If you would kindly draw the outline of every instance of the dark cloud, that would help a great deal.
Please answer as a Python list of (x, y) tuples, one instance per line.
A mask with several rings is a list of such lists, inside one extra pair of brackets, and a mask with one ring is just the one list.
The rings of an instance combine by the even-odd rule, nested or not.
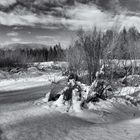
[[(71, 38), (75, 37), (75, 33), (74, 31), (70, 31), (65, 29), (52, 29), (36, 27), (22, 26), (5, 26), (1, 25), (0, 28), (1, 29), (0, 36), (0, 42), (3, 44), (15, 43), (16, 42), (25, 43), (29, 42), (30, 43), (37, 43), (49, 45), (55, 45), (57, 43), (61, 43), (62, 45), (62, 47), (66, 47), (70, 44)], [(15, 33), (13, 32), (17, 32), (18, 34), (17, 36), (11, 36), (12, 35)], [(7, 34), (10, 35), (9, 34), (11, 35), (7, 36)]]
[[(116, 23), (116, 19), (120, 20), (118, 21), (119, 24), (125, 22), (130, 21), (130, 23), (132, 23), (131, 19), (133, 19), (137, 17), (137, 21), (139, 17), (137, 12), (132, 11), (136, 4), (136, 1), (139, 6), (140, 2), (137, 0), (133, 1), (134, 5), (130, 0), (125, 0), (125, 2), (124, 2), (117, 0), (105, 0), (107, 1), (101, 0), (77, 0), (79, 3), (74, 2), (74, 0), (70, 2), (70, 0), (20, 0), (16, 0), (16, 4), (14, 0), (6, 0), (9, 1), (9, 7), (5, 7), (8, 9), (6, 10), (1, 9), (0, 16), (0, 24), (10, 26), (16, 25), (27, 26), (36, 26), (54, 28), (60, 28), (64, 27), (69, 29), (74, 30), (78, 29), (80, 27), (87, 28), (91, 28), (94, 26), (98, 26), (101, 28), (106, 28), (110, 27), (118, 23)], [(126, 17), (123, 20), (122, 17)], [(0, 2), (3, 3), (3, 0)], [(11, 3), (13, 3), (12, 7)], [(132, 15), (133, 12), (133, 17)]]
[(12, 31), (12, 32), (7, 33), (7, 36), (18, 36), (18, 32), (16, 32)]
[(0, 0), (0, 5), (3, 6), (7, 7), (17, 2), (16, 0)]
[(82, 27), (86, 30), (89, 30), (95, 26), (99, 28), (105, 30), (103, 29), (111, 28), (115, 26), (122, 28), (124, 26), (128, 27), (132, 26), (136, 26), (140, 31), (140, 0), (82, 0), (0, 0), (0, 27), (1, 31), (0, 35), (2, 43), (9, 42), (36, 42), (38, 41), (44, 43), (48, 42), (50, 44), (61, 42), (68, 45), (76, 30)]

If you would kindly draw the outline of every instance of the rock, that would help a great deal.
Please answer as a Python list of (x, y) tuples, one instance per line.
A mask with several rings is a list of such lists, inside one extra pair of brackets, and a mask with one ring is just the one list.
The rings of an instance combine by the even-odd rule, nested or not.
[(15, 73), (11, 76), (14, 78), (22, 78), (27, 77), (27, 74), (24, 72), (20, 71), (17, 73)]
[(5, 75), (4, 76), (1, 72), (0, 75), (0, 79), (5, 79), (6, 78)]
[(63, 80), (60, 81), (56, 83), (53, 83), (52, 86), (49, 97), (48, 101), (56, 101), (60, 96), (60, 92), (66, 87), (67, 83), (67, 81), (65, 80), (61, 81)]
[(8, 77), (8, 72), (7, 72), (0, 70), (0, 79), (4, 79)]
[(10, 69), (10, 73), (18, 73), (20, 71), (16, 68), (15, 68), (11, 70)]
[(63, 93), (63, 99), (64, 101), (68, 101), (72, 100), (72, 94), (73, 88), (68, 87)]
[(29, 67), (27, 70), (27, 71), (31, 72), (35, 72), (39, 70), (35, 67)]
[(68, 77), (68, 81), (72, 79), (74, 79), (76, 81), (80, 80), (79, 79), (78, 75), (74, 73), (71, 73)]
[(62, 76), (68, 76), (69, 75), (69, 71), (62, 71)]
[(130, 75), (124, 78), (121, 79), (123, 80), (121, 80), (123, 84), (125, 84), (127, 86), (132, 86), (136, 87), (140, 85), (140, 75)]
[(52, 92), (51, 91), (49, 97), (48, 101), (56, 101), (60, 96), (60, 94), (58, 93), (56, 94)]

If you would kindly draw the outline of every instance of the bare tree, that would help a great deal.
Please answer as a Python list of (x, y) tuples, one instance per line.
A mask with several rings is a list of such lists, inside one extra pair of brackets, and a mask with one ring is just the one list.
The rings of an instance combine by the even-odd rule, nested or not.
[(89, 80), (90, 84), (95, 77), (96, 72), (99, 70), (100, 64), (101, 55), (102, 49), (102, 33), (95, 28), (94, 29), (92, 32), (84, 32), (83, 30), (79, 30), (78, 35), (78, 39), (77, 41), (81, 49), (83, 49), (85, 56), (85, 60), (87, 67), (89, 78)]
[(71, 45), (67, 52), (67, 60), (69, 63), (69, 70), (71, 70), (78, 74), (81, 74), (82, 70), (83, 71), (85, 67), (85, 60), (84, 62), (85, 55), (83, 49), (81, 48), (80, 47), (77, 41), (76, 41), (74, 45), (72, 47)]
[[(134, 65), (134, 61), (131, 60), (136, 60), (139, 56), (140, 52), (139, 49), (138, 44), (140, 37), (140, 35), (138, 31), (133, 28), (129, 30), (124, 29), (119, 32), (115, 30), (111, 29), (104, 32), (99, 31), (96, 27), (91, 31), (87, 31), (89, 32), (83, 31), (81, 28), (78, 32), (78, 37), (74, 45), (74, 47), (70, 48), (69, 54), (69, 58), (70, 66), (72, 66), (78, 71), (82, 69), (83, 62), (84, 62), (84, 66), (85, 68), (88, 72), (89, 79), (89, 83), (91, 83), (95, 77), (96, 72), (100, 69), (101, 65), (107, 66), (108, 67), (109, 65), (109, 70), (105, 67), (107, 73), (108, 78), (112, 78), (110, 80), (114, 78), (114, 74), (117, 77), (122, 78), (120, 77), (126, 76), (131, 73), (132, 69), (130, 68)], [(128, 63), (132, 63), (128, 65)]]

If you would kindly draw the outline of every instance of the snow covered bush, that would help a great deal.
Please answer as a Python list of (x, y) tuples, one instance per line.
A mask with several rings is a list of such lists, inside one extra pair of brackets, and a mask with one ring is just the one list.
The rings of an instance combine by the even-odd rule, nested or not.
[[(65, 113), (67, 112), (72, 113), (88, 111), (94, 111), (96, 110), (100, 112), (106, 112), (106, 113), (111, 111), (118, 106), (120, 108), (121, 106), (125, 106), (125, 108), (130, 107), (137, 109), (138, 106), (139, 108), (140, 99), (140, 95), (135, 93), (135, 91), (134, 87), (131, 87), (131, 93), (132, 91), (131, 95), (127, 90), (123, 89), (117, 92), (118, 91), (114, 92), (113, 93), (111, 85), (105, 80), (98, 79), (98, 76), (90, 86), (89, 86), (73, 79), (71, 79), (67, 81), (58, 82), (54, 87), (49, 94), (46, 94), (46, 96), (43, 100), (44, 104), (45, 102), (45, 107), (49, 109), (59, 111)], [(138, 89), (136, 90), (138, 91), (140, 90)], [(129, 87), (128, 90), (130, 89)]]
[(64, 87), (63, 83), (61, 86), (59, 82), (57, 87), (56, 85), (55, 88), (52, 89), (49, 95), (46, 96), (45, 103), (47, 100), (47, 103), (51, 103), (51, 105), (60, 106), (66, 107), (66, 110), (67, 112), (72, 109), (73, 110), (77, 110), (78, 107), (78, 110), (88, 109), (91, 103), (93, 104), (100, 101), (101, 100), (106, 100), (109, 92), (109, 87), (104, 81), (96, 80), (93, 82), (91, 86), (89, 86), (80, 82), (81, 81), (76, 81), (75, 79), (71, 79), (67, 81)]

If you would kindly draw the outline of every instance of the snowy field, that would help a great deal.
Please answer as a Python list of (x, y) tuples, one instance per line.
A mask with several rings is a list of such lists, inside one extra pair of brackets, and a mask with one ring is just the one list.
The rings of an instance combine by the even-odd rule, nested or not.
[(53, 82), (56, 82), (63, 78), (62, 73), (60, 69), (64, 67), (65, 69), (67, 66), (68, 65), (64, 62), (55, 63), (53, 62), (44, 62), (42, 63), (33, 63), (35, 64), (31, 67), (30, 67), (25, 71), (16, 71), (16, 69), (12, 69), (10, 73), (4, 71), (0, 71), (0, 91), (5, 91), (20, 90), (24, 89), (29, 88), (40, 86), (49, 85)]
[(77, 112), (76, 114), (57, 111), (53, 109), (54, 110), (47, 109), (46, 106), (34, 105), (33, 107), (31, 104), (25, 105), (18, 105), (18, 109), (1, 113), (0, 118), (1, 121), (0, 124), (2, 131), (1, 140), (126, 140), (124, 139), (131, 140), (140, 140), (140, 111), (136, 108), (132, 106), (127, 106), (123, 103), (116, 102), (112, 103), (107, 101), (108, 102), (102, 102), (96, 105), (97, 107), (103, 110), (97, 111), (89, 111)]
[[(43, 98), (34, 102), (26, 102), (9, 104), (0, 106), (0, 140), (140, 140), (140, 108), (139, 104), (136, 106), (126, 99), (138, 100), (139, 98), (140, 87), (129, 87), (131, 86), (118, 89), (115, 94), (117, 97), (112, 98), (105, 101), (102, 100), (98, 103), (94, 104), (88, 104), (88, 109), (81, 110), (80, 106), (80, 102), (74, 99), (71, 109), (67, 113), (67, 103), (65, 106), (62, 102), (62, 96), (55, 102), (48, 102), (49, 93), (46, 93), (46, 97)], [(35, 64), (35, 67), (29, 68), (24, 77), (2, 79), (0, 82), (0, 91), (10, 91), (21, 90), (28, 88), (32, 88), (41, 86), (45, 85), (49, 85), (53, 82), (56, 82), (64, 78), (59, 70), (59, 67), (66, 67), (65, 63), (57, 64), (51, 63), (45, 63)], [(52, 67), (57, 70), (51, 71)], [(88, 86), (83, 87), (88, 89)], [(16, 73), (17, 76), (20, 73)], [(43, 68), (43, 72), (41, 71)]]
[(29, 78), (29, 77), (14, 79), (5, 79), (0, 81), (0, 91), (5, 91), (20, 90), (28, 88), (36, 87), (39, 86), (50, 85), (53, 81), (56, 82), (65, 77), (62, 77), (61, 72), (57, 72), (55, 73), (48, 73), (47, 75), (47, 73), (40, 76), (34, 77)]

